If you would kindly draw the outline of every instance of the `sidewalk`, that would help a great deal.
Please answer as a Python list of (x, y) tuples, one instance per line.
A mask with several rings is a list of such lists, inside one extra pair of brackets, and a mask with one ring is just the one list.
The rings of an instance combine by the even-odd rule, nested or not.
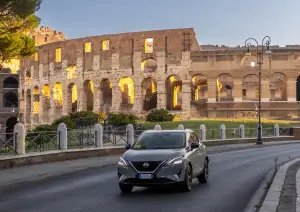
[[(49, 177), (57, 176), (68, 173), (97, 168), (112, 166), (116, 165), (119, 160), (119, 156), (104, 156), (100, 157), (96, 157), (65, 161), (61, 162), (46, 163), (33, 165), (0, 170), (0, 187), (7, 186), (12, 184), (25, 183), (43, 179)], [(281, 142), (275, 141), (277, 142), (267, 142), (263, 145), (249, 144), (237, 144), (217, 146), (207, 147), (207, 150), (209, 154), (228, 151), (234, 150), (238, 150), (256, 148), (261, 148), (269, 146), (274, 146), (300, 143), (300, 141), (291, 141)]]
[(281, 166), (276, 175), (259, 212), (300, 212), (300, 158), (291, 161)]

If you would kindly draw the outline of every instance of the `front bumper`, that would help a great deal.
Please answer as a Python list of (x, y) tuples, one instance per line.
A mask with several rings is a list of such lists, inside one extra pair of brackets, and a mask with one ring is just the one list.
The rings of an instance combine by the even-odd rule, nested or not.
[[(152, 172), (140, 172), (135, 169), (135, 167), (130, 164), (126, 167), (118, 167), (118, 173), (119, 183), (125, 184), (129, 184), (135, 186), (148, 187), (158, 185), (165, 185), (177, 183), (181, 182), (184, 180), (185, 172), (185, 167), (184, 163), (178, 165), (163, 167), (165, 166), (162, 166), (156, 170)], [(154, 177), (151, 179), (139, 179), (139, 174), (150, 174)]]

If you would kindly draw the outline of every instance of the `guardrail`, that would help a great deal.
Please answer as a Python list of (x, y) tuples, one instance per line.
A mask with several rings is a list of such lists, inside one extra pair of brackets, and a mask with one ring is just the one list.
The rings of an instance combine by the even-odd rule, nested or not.
[[(15, 126), (14, 133), (4, 133), (0, 134), (0, 155), (9, 155), (24, 154), (34, 152), (44, 152), (54, 150), (81, 149), (90, 148), (95, 148), (124, 147), (126, 143), (133, 143), (145, 130), (137, 130), (133, 128), (133, 125), (129, 125), (124, 128), (103, 128), (101, 124), (97, 124), (91, 129), (68, 129), (64, 123), (61, 123), (58, 127), (57, 131), (33, 132), (25, 133), (24, 124), (19, 123)], [(193, 129), (198, 135), (200, 140), (208, 142), (214, 140), (249, 139), (257, 137), (257, 129), (253, 128), (245, 129), (243, 124), (238, 128), (226, 128), (225, 125), (221, 125), (219, 129), (206, 129), (205, 125), (200, 125), (199, 129)], [(280, 128), (277, 124), (272, 128), (262, 128), (262, 134), (264, 138), (269, 137), (276, 137), (293, 136), (293, 128)], [(162, 126), (156, 125), (154, 129), (160, 130)]]

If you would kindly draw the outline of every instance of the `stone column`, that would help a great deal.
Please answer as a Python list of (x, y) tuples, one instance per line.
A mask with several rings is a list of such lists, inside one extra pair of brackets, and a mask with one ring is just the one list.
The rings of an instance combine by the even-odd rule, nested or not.
[(241, 102), (243, 101), (242, 96), (243, 98), (243, 92), (242, 94), (243, 89), (242, 87), (242, 83), (241, 79), (235, 79), (234, 82), (233, 93), (233, 97), (235, 102)]
[(161, 80), (157, 82), (157, 108), (160, 109), (166, 109), (166, 90), (165, 81), (163, 80)]
[(68, 98), (68, 89), (67, 84), (65, 87), (63, 84), (63, 100), (62, 111), (62, 115), (64, 116), (68, 114), (68, 103), (69, 105)]
[(296, 92), (297, 88), (296, 83), (298, 83), (294, 80), (289, 80), (286, 82), (287, 84), (286, 83), (287, 87), (287, 101), (292, 102), (296, 102)]
[(135, 84), (134, 87), (134, 99), (133, 112), (137, 114), (141, 114), (143, 107), (143, 99), (144, 101), (143, 94), (143, 90), (141, 84), (139, 83), (140, 84)]
[(261, 82), (261, 101), (264, 102), (269, 102), (270, 98), (270, 94), (269, 81), (265, 81), (265, 80)]
[[(182, 80), (182, 110), (185, 112), (190, 112), (191, 106), (191, 81), (189, 80)], [(188, 116), (190, 116), (189, 114)]]
[(113, 83), (112, 84), (112, 105), (111, 112), (115, 113), (119, 113), (120, 111), (120, 106), (122, 99), (121, 90), (119, 84), (120, 83), (115, 82)]
[(216, 79), (208, 79), (207, 81), (208, 91), (207, 89), (207, 94), (208, 102), (216, 102), (217, 87), (216, 83)]
[(94, 93), (93, 98), (94, 102), (93, 107), (93, 112), (98, 113), (101, 111), (100, 104), (101, 106), (100, 99), (100, 93), (101, 95), (100, 89), (100, 85), (96, 85), (98, 86), (94, 86)]
[(84, 90), (82, 86), (78, 87), (77, 88), (77, 95), (78, 93), (77, 102), (77, 111), (84, 111), (85, 107), (84, 106), (83, 95), (85, 95)]
[(56, 118), (56, 107), (54, 97), (53, 85), (50, 85), (50, 106), (49, 115), (50, 123), (52, 123)]

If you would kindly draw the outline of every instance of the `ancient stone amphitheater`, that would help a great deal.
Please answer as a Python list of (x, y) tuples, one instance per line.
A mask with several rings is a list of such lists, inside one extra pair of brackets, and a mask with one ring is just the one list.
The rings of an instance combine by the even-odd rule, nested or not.
[[(38, 51), (31, 59), (21, 59), (21, 72), (19, 94), (21, 98), (21, 111), (23, 119), (27, 127), (49, 123), (61, 116), (75, 111), (116, 112), (134, 113), (142, 115), (155, 108), (165, 108), (183, 119), (200, 117), (221, 118), (253, 118), (257, 117), (258, 97), (258, 69), (256, 63), (256, 56), (245, 56), (247, 50), (243, 47), (235, 47), (199, 45), (193, 28), (187, 28), (114, 34), (59, 41), (39, 46)], [(272, 55), (264, 55), (264, 62), (262, 68), (262, 117), (279, 117), (298, 116), (300, 95), (297, 91), (300, 62), (300, 46), (271, 46)]]

